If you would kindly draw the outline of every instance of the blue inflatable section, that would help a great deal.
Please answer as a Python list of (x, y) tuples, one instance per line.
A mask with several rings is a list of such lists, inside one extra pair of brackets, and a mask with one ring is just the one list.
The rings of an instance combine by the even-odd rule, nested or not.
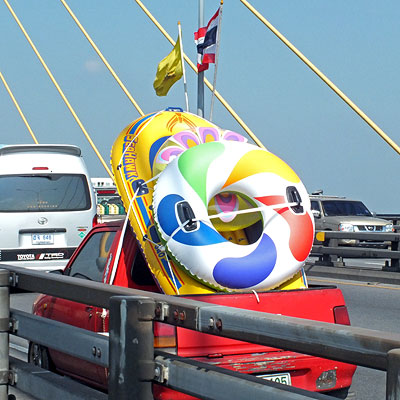
[[(204, 223), (199, 220), (199, 229), (189, 232), (180, 229), (173, 237), (174, 240), (185, 245), (194, 246), (203, 246), (221, 243), (227, 241), (219, 233)], [(170, 237), (179, 226), (175, 211), (177, 203), (185, 200), (184, 198), (176, 194), (170, 194), (163, 198), (159, 204), (157, 211), (158, 221), (163, 231)]]
[(244, 289), (258, 284), (268, 277), (272, 271), (276, 263), (277, 253), (276, 247), (272, 239), (268, 235), (263, 234), (262, 238), (256, 249), (248, 255), (240, 258), (225, 258), (218, 262), (215, 267), (213, 273), (214, 278), (220, 285), (234, 289)]
[(152, 145), (149, 152), (149, 162), (150, 166), (153, 166), (153, 163), (155, 158), (158, 151), (165, 142), (167, 140), (172, 136), (170, 135), (168, 136), (167, 136), (160, 138), (152, 144)]

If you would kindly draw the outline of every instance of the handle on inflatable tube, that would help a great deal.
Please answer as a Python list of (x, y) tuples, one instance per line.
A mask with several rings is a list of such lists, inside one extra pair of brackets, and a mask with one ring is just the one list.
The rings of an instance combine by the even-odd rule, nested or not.
[(296, 203), (296, 205), (290, 207), (296, 213), (302, 213), (304, 212), (304, 208), (301, 204), (302, 200), (300, 195), (296, 187), (292, 186), (288, 186), (286, 190), (287, 197), (290, 203)]
[(195, 215), (192, 209), (187, 201), (183, 201), (176, 204), (177, 211), (178, 217), (182, 225), (183, 224), (184, 224), (183, 228), (186, 232), (190, 232), (195, 230), (198, 228), (197, 223), (195, 220)]

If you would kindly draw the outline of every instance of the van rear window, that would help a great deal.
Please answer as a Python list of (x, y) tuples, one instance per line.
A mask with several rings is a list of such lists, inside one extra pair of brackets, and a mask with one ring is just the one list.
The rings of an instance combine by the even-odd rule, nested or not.
[(88, 184), (85, 176), (76, 174), (25, 174), (21, 175), (6, 175), (0, 176), (0, 212), (33, 212), (74, 211), (85, 210), (90, 209), (91, 205)]

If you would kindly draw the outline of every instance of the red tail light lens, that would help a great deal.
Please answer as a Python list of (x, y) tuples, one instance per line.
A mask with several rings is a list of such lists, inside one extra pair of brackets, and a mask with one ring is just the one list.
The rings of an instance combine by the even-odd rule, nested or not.
[(96, 191), (98, 195), (104, 195), (109, 194), (107, 195), (114, 194), (116, 193), (116, 190), (110, 189), (99, 189)]
[(96, 214), (93, 218), (92, 223), (92, 227), (95, 227), (98, 223), (99, 225), (98, 215)]
[(162, 349), (166, 351), (176, 353), (177, 342), (176, 335), (176, 327), (172, 325), (161, 323), (155, 322), (153, 330), (154, 330), (154, 348)]
[(349, 325), (350, 325), (350, 320), (347, 308), (346, 306), (336, 306), (338, 307), (334, 307), (333, 311), (334, 315), (334, 320), (336, 324)]

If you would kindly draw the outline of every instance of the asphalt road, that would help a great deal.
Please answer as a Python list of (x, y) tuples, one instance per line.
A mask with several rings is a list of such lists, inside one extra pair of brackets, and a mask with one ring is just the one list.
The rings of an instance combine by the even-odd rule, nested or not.
[[(335, 284), (342, 290), (348, 309), (352, 326), (384, 331), (396, 332), (400, 334), (400, 286), (385, 284), (374, 282), (360, 282), (354, 281), (336, 280), (328, 278), (324, 279), (314, 277), (309, 279), (310, 283)], [(355, 393), (357, 400), (377, 400), (386, 398), (386, 373), (384, 372), (362, 367), (358, 367), (354, 377), (351, 392)]]

